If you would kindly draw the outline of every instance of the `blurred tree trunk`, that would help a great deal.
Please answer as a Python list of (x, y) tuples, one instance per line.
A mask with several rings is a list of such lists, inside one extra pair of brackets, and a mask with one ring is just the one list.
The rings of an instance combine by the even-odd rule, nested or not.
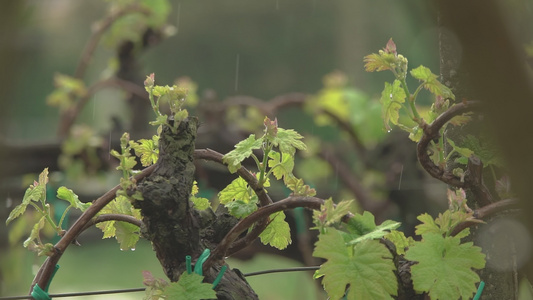
[[(5, 138), (8, 126), (7, 117), (11, 112), (11, 106), (15, 89), (21, 79), (21, 71), (24, 70), (24, 60), (28, 53), (23, 50), (22, 30), (27, 20), (31, 16), (26, 7), (25, 1), (8, 1), (2, 4), (2, 9), (0, 9), (0, 70), (0, 89), (2, 92), (0, 99), (0, 140)], [(10, 198), (13, 197), (9, 190), (8, 178), (14, 175), (12, 171), (16, 169), (15, 165), (6, 166), (6, 162), (13, 162), (13, 152), (5, 148), (0, 141), (0, 166), (2, 166), (0, 173), (0, 205), (4, 208), (0, 210), (0, 220), (6, 220), (12, 205)], [(9, 284), (17, 280), (16, 273), (7, 263), (0, 268), (0, 295), (2, 295), (5, 289), (9, 288)], [(6, 226), (0, 226), (0, 251), (6, 259), (9, 255), (8, 231)]]
[[(525, 171), (531, 168), (531, 140), (530, 136), (521, 136), (513, 134), (525, 126), (516, 126), (517, 121), (527, 124), (531, 118), (523, 113), (532, 111), (523, 107), (522, 113), (517, 113), (516, 108), (520, 109), (519, 102), (528, 100), (531, 107), (531, 92), (519, 53), (515, 47), (517, 42), (511, 40), (510, 33), (506, 30), (509, 20), (504, 20), (502, 9), (493, 1), (478, 1), (445, 0), (437, 2), (439, 6), (441, 75), (443, 83), (452, 88), (458, 103), (464, 99), (481, 101), (488, 112), (490, 126), (483, 129), (495, 134), (502, 147), (512, 174), (513, 184), (521, 198), (525, 196), (523, 182)], [(487, 267), (478, 273), (486, 285), (481, 299), (517, 299), (520, 275), (518, 271), (530, 257), (530, 237), (520, 223), (516, 221), (518, 216), (517, 211), (506, 211), (484, 220), (486, 224), (474, 227), (470, 238), (478, 245), (482, 247), (487, 259)], [(467, 134), (478, 135), (481, 130), (480, 120), (474, 118), (474, 124), (461, 128), (450, 127), (446, 132), (446, 136), (456, 141)], [(469, 194), (469, 204), (473, 209), (480, 206), (474, 194)], [(524, 142), (526, 147), (518, 146), (517, 141)], [(507, 124), (514, 124), (513, 130), (509, 130)]]

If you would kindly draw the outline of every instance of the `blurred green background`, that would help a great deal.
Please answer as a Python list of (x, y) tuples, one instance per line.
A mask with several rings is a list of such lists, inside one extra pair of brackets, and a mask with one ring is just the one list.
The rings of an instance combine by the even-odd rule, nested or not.
[[(142, 67), (146, 74), (155, 72), (159, 84), (171, 84), (176, 77), (188, 76), (198, 84), (200, 93), (209, 89), (215, 91), (220, 99), (236, 95), (248, 95), (263, 99), (290, 92), (316, 93), (321, 87), (323, 75), (339, 69), (347, 74), (350, 84), (371, 95), (380, 95), (384, 80), (390, 79), (389, 74), (367, 74), (363, 68), (363, 56), (378, 50), (392, 37), (403, 54), (410, 59), (410, 66), (424, 65), (436, 70), (438, 66), (438, 41), (435, 12), (422, 1), (286, 0), (251, 1), (243, 0), (185, 0), (171, 1), (172, 11), (168, 21), (175, 27), (175, 35), (142, 54)], [(53, 77), (55, 73), (73, 74), (94, 22), (104, 15), (108, 1), (21, 0), (0, 2), (0, 51), (1, 81), (0, 138), (16, 143), (52, 141), (56, 139), (58, 109), (46, 105), (45, 99), (53, 89)], [(89, 234), (82, 247), (70, 247), (60, 262), (61, 267), (51, 286), (50, 293), (137, 287), (142, 287), (141, 270), (149, 270), (160, 277), (165, 277), (147, 242), (140, 243), (135, 252), (121, 252), (115, 240), (102, 240)], [(7, 247), (6, 227), (2, 225), (0, 260), (2, 269), (0, 295), (16, 295), (26, 293), (40, 261), (20, 246)], [(273, 274), (251, 277), (250, 282), (262, 299), (322, 299), (309, 273), (300, 272), (292, 274)], [(84, 122), (104, 132), (113, 126), (108, 116), (116, 114), (127, 120), (128, 114), (121, 93), (112, 90), (96, 94), (84, 111)], [(278, 256), (258, 255), (249, 261), (229, 263), (246, 273), (266, 269), (302, 265)], [(89, 66), (86, 82), (95, 82), (106, 69), (113, 51), (99, 46)], [(9, 213), (6, 207), (10, 202), (18, 203), (20, 193), (2, 193), (0, 215), (5, 219)], [(140, 299), (143, 293), (112, 295), (112, 299)], [(16, 185), (23, 191), (22, 178), (8, 178), (1, 185)], [(100, 181), (98, 190), (104, 191), (116, 183)], [(299, 121), (288, 118), (284, 124), (297, 127)], [(82, 299), (106, 299), (110, 296), (95, 296)]]

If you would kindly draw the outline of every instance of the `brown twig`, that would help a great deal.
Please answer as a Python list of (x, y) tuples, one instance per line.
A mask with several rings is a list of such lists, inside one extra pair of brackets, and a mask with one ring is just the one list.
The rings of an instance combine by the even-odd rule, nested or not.
[(483, 182), (483, 164), (479, 158), (474, 155), (468, 158), (467, 171), (465, 176), (465, 180), (469, 188), (475, 196), (476, 201), (480, 206), (484, 206), (489, 205), (493, 202), (492, 196), (490, 192)]
[(320, 110), (325, 114), (332, 119), (338, 124), (340, 128), (347, 132), (351, 139), (352, 144), (358, 155), (358, 159), (364, 163), (366, 163), (367, 150), (357, 133), (349, 123), (341, 119), (337, 116), (331, 112), (327, 110)]
[(433, 163), (428, 153), (428, 146), (431, 141), (439, 137), (439, 131), (444, 125), (454, 117), (473, 110), (481, 108), (479, 102), (470, 101), (461, 103), (455, 104), (439, 116), (430, 124), (422, 124), (423, 134), (417, 146), (417, 155), (420, 162), (423, 167), (431, 176), (444, 182), (449, 185), (461, 188), (466, 187), (464, 182), (462, 182), (459, 178), (443, 168), (438, 166)]
[(303, 105), (307, 100), (308, 96), (302, 93), (290, 93), (281, 95), (271, 99), (267, 102), (271, 112), (274, 113), (283, 108), (294, 106), (298, 106), (299, 107)]
[[(245, 180), (258, 196), (260, 205), (263, 206), (273, 203), (269, 196), (263, 188), (259, 187), (257, 178), (248, 170), (244, 167), (240, 167), (237, 171), (237, 174)], [(226, 165), (223, 161), (223, 154), (220, 153), (211, 149), (196, 149), (194, 153), (195, 159), (201, 159), (208, 160), (216, 162), (220, 164)]]
[(232, 244), (238, 237), (240, 234), (249, 228), (255, 223), (260, 220), (267, 219), (272, 214), (281, 211), (298, 207), (304, 207), (317, 210), (324, 203), (323, 199), (312, 197), (306, 197), (296, 196), (287, 198), (260, 208), (256, 211), (243, 219), (232, 228), (218, 245), (211, 253), (211, 255), (208, 260), (203, 264), (204, 272), (210, 268), (213, 264), (218, 262), (224, 258), (228, 250)]
[(82, 232), (91, 227), (99, 223), (109, 221), (120, 221), (129, 223), (134, 225), (138, 227), (141, 227), (142, 223), (142, 221), (134, 217), (129, 215), (119, 214), (102, 214), (92, 219), (86, 224), (82, 230)]
[[(490, 204), (480, 208), (474, 211), (473, 217), (477, 219), (483, 219), (491, 216), (497, 213), (511, 208), (518, 207), (520, 203), (517, 199), (505, 199)], [(475, 225), (479, 225), (479, 222), (467, 221), (457, 225), (452, 232), (452, 236), (454, 236), (463, 230), (467, 228)]]
[[(249, 246), (254, 241), (255, 241), (268, 225), (268, 217), (257, 221), (256, 226), (244, 237), (234, 243), (231, 247), (229, 253), (234, 253)], [(256, 177), (244, 167), (242, 167), (237, 170), (237, 174), (245, 180), (252, 188), (258, 197), (260, 206), (265, 206), (273, 203), (270, 197), (263, 188), (258, 186), (258, 181)], [(194, 153), (196, 159), (201, 159), (210, 160), (225, 165), (223, 161), (223, 155), (220, 153), (210, 149), (196, 149)]]
[[(38, 284), (42, 288), (46, 287), (51, 278), (51, 276), (55, 266), (68, 246), (72, 243), (96, 214), (111, 201), (115, 198), (117, 192), (120, 188), (119, 184), (94, 201), (90, 207), (83, 213), (63, 236), (60, 240), (54, 247), (55, 252), (45, 260), (33, 281), (30, 292), (35, 284)], [(144, 169), (138, 174), (132, 177), (137, 181), (151, 174), (157, 165), (153, 165)]]
[(375, 212), (382, 208), (381, 204), (370, 197), (370, 194), (364, 186), (360, 182), (346, 164), (330, 151), (326, 150), (322, 150), (319, 154), (326, 162), (328, 162), (345, 185), (354, 194), (362, 209), (368, 211)]

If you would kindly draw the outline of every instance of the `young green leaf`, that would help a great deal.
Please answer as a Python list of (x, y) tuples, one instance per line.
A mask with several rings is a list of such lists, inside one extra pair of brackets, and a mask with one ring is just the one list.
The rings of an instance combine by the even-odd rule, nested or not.
[(31, 243), (35, 244), (33, 241), (37, 239), (39, 239), (39, 234), (40, 230), (44, 227), (46, 218), (45, 216), (42, 216), (37, 223), (36, 222), (32, 228), (32, 229), (28, 238), (23, 242), (23, 246), (27, 248), (28, 248)]
[(199, 191), (199, 189), (196, 181), (193, 181), (192, 192), (191, 190), (190, 200), (194, 205), (195, 208), (199, 210), (204, 210), (210, 207), (211, 205), (209, 199), (201, 197), (196, 197)]
[(210, 202), (209, 199), (201, 197), (190, 196), (190, 201), (194, 204), (194, 208), (200, 210), (204, 210), (212, 206)]
[(401, 82), (399, 80), (395, 80), (392, 85), (386, 82), (380, 101), (382, 105), (382, 119), (383, 117), (385, 127), (387, 131), (391, 130), (390, 123), (398, 126), (399, 111), (402, 107), (402, 105), (405, 101), (406, 96), (404, 90), (401, 86)]
[(384, 221), (381, 225), (375, 227), (372, 231), (358, 237), (348, 242), (347, 241), (347, 245), (354, 245), (361, 242), (365, 240), (374, 239), (378, 239), (388, 234), (390, 230), (393, 230), (397, 228), (401, 225), (401, 223), (392, 221), (390, 220), (386, 220), (388, 221)]
[(369, 72), (389, 70), (393, 70), (396, 59), (394, 53), (387, 53), (380, 49), (379, 54), (373, 53), (364, 57), (365, 71)]
[(436, 224), (434, 220), (429, 214), (425, 213), (423, 213), (416, 218), (421, 222), (423, 222), (415, 227), (416, 229), (415, 233), (418, 235), (423, 235), (429, 233), (445, 234), (445, 231), (441, 231), (441, 228)]
[(344, 200), (340, 202), (335, 206), (332, 199), (328, 198), (321, 207), (321, 211), (315, 210), (313, 213), (316, 225), (321, 224), (325, 226), (331, 226), (340, 222), (343, 217), (350, 212), (350, 210), (353, 200)]
[(294, 167), (294, 157), (287, 153), (281, 153), (271, 150), (268, 155), (270, 159), (268, 162), (268, 166), (272, 169), (272, 173), (276, 179), (280, 179), (284, 176), (291, 175)]
[(294, 156), (296, 149), (301, 150), (306, 150), (306, 145), (300, 140), (304, 137), (292, 129), (288, 129), (278, 128), (276, 137), (272, 140), (273, 145), (279, 147), (280, 152), (289, 154)]
[[(140, 231), (138, 227), (132, 224), (122, 222), (109, 221), (96, 224), (96, 228), (100, 228), (103, 232), (103, 238), (115, 237), (120, 244), (121, 249), (130, 249), (135, 247), (135, 244), (138, 240)], [(132, 216), (138, 219), (141, 218), (140, 210), (134, 208), (127, 196), (122, 195), (118, 196), (101, 210), (99, 214), (123, 214)]]
[(317, 272), (319, 276), (324, 276), (322, 283), (329, 296), (333, 299), (339, 299), (344, 296), (347, 286), (350, 286), (347, 296), (348, 299), (360, 300), (385, 299), (392, 299), (391, 295), (397, 295), (397, 280), (394, 273), (395, 267), (392, 259), (392, 255), (386, 247), (378, 241), (372, 240), (363, 241), (355, 246), (346, 246), (340, 231), (330, 227), (326, 233), (320, 234), (313, 256), (323, 258), (327, 260)]
[(18, 205), (10, 212), (10, 213), (6, 221), (6, 226), (12, 221), (24, 213), (26, 209), (28, 204), (22, 203)]
[(218, 196), (221, 204), (227, 204), (232, 201), (236, 200), (240, 200), (246, 203), (250, 201), (251, 197), (247, 182), (240, 177), (239, 177), (234, 180), (227, 186), (223, 190), (219, 192)]
[(169, 284), (168, 282), (160, 278), (155, 278), (150, 271), (142, 271), (143, 279), (143, 284), (147, 287), (145, 291), (145, 298), (143, 299), (157, 300), (162, 298), (164, 288)]
[(371, 232), (376, 229), (375, 218), (373, 214), (365, 210), (362, 214), (355, 213), (354, 217), (350, 218), (346, 224), (346, 227), (349, 232), (355, 235), (360, 236)]
[(37, 202), (39, 201), (44, 204), (46, 196), (46, 185), (48, 181), (48, 168), (45, 168), (40, 174), (38, 178), (38, 182), (36, 181), (26, 189), (25, 193), (23, 197), (22, 203), (16, 206), (10, 213), (6, 221), (6, 225), (21, 215), (25, 212), (27, 207), (31, 201)]
[(466, 158), (466, 163), (468, 162), (468, 158), (475, 153), (471, 150), (470, 149), (457, 146), (455, 144), (452, 140), (448, 138), (447, 141), (448, 143), (453, 149), (454, 150), (465, 158)]
[(87, 203), (85, 203), (81, 202), (76, 194), (71, 190), (63, 186), (57, 190), (57, 198), (60, 199), (64, 200), (69, 202), (71, 206), (77, 209), (80, 209), (82, 212), (86, 210), (92, 204), (91, 202)]
[(136, 155), (140, 158), (142, 166), (149, 166), (157, 162), (159, 154), (158, 144), (159, 136), (155, 134), (150, 140), (142, 139), (137, 142), (133, 141), (130, 141), (130, 145), (134, 150)]
[(187, 274), (186, 272), (182, 274), (177, 282), (173, 282), (166, 286), (164, 290), (163, 295), (166, 299), (181, 300), (189, 300), (212, 299), (216, 299), (216, 292), (212, 288), (212, 284), (202, 282), (204, 277), (195, 273)]
[(293, 193), (291, 194), (298, 196), (315, 196), (317, 191), (304, 183), (303, 179), (296, 178), (296, 177), (292, 175), (290, 176), (285, 176), (284, 179), (286, 185)]
[(270, 223), (266, 228), (259, 236), (262, 243), (266, 245), (269, 244), (274, 247), (283, 250), (291, 243), (290, 228), (289, 224), (285, 220), (285, 216), (284, 212), (278, 212), (270, 215)]
[(168, 116), (169, 115), (158, 115), (155, 121), (150, 121), (149, 124), (154, 126), (158, 126), (167, 124)]
[(455, 99), (453, 92), (447, 87), (439, 81), (437, 75), (433, 74), (429, 68), (423, 66), (419, 66), (410, 72), (413, 77), (417, 79), (422, 81), (423, 87), (430, 91), (433, 94), (437, 96), (441, 96), (446, 99), (446, 98)]
[(237, 218), (243, 218), (251, 214), (252, 213), (257, 210), (257, 204), (258, 200), (257, 196), (251, 197), (251, 198), (249, 202), (245, 202), (241, 200), (237, 200), (231, 201), (225, 205), (231, 215)]
[(422, 128), (419, 127), (421, 126), (415, 125), (411, 130), (410, 128), (410, 133), (408, 137), (413, 141), (418, 143), (420, 140), (423, 134), (423, 132)]
[(22, 203), (16, 206), (10, 213), (6, 221), (6, 226), (12, 221), (21, 215), (25, 212), (27, 207), (32, 200), (36, 202), (41, 200), (45, 195), (45, 186), (39, 185), (31, 185), (26, 191), (23, 197)]
[(116, 221), (114, 225), (115, 229), (115, 234), (116, 238), (120, 245), (120, 249), (123, 250), (131, 249), (133, 250), (140, 237), (140, 228), (137, 226), (126, 222)]
[(419, 292), (428, 292), (431, 299), (469, 299), (476, 290), (475, 284), (480, 281), (479, 276), (471, 269), (482, 269), (485, 265), (485, 255), (481, 252), (481, 248), (474, 246), (471, 242), (460, 244), (460, 238), (456, 237), (443, 237), (442, 235), (434, 233), (428, 233), (423, 236), (422, 242), (417, 242), (406, 251), (405, 258), (409, 260), (419, 262), (411, 267), (414, 289)]
[[(39, 186), (45, 187), (48, 182), (48, 177), (49, 171), (48, 173), (48, 168), (46, 168), (39, 174), (38, 181)], [(36, 186), (36, 184), (33, 185)]]
[(405, 237), (404, 233), (400, 231), (395, 230), (391, 230), (388, 234), (384, 236), (384, 238), (390, 241), (394, 244), (396, 248), (396, 252), (400, 255), (401, 255), (405, 254), (405, 250), (410, 247), (415, 243), (414, 239), (411, 237)]
[(228, 166), (231, 173), (235, 173), (240, 166), (240, 163), (245, 159), (251, 156), (253, 152), (253, 150), (261, 148), (263, 142), (263, 138), (256, 139), (255, 135), (251, 134), (248, 138), (242, 141), (235, 145), (235, 149), (224, 155), (223, 160)]
[(114, 237), (116, 236), (115, 221), (105, 221), (107, 222), (102, 222), (95, 225), (98, 228), (102, 230), (103, 234), (102, 239), (104, 239)]

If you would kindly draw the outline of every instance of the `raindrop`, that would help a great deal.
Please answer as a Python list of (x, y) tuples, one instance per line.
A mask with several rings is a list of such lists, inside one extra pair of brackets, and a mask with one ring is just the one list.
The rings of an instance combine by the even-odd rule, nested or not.
[(239, 72), (239, 68), (240, 54), (237, 54), (236, 59), (236, 70), (235, 87), (235, 91), (239, 90), (238, 89)]
[(124, 249), (122, 248), (120, 248), (120, 251), (124, 251)]
[(176, 24), (177, 22), (176, 29), (176, 36), (179, 32), (180, 19), (181, 3), (178, 3), (177, 10), (177, 20)]
[(399, 182), (398, 186), (398, 190), (402, 189), (401, 188), (401, 185), (402, 181), (403, 171), (404, 165), (402, 164), (400, 172)]
[(93, 104), (92, 115), (92, 119), (94, 122), (95, 114), (96, 100), (96, 96), (93, 100)]
[(134, 251), (136, 250), (136, 248), (132, 248), (129, 250)]
[(6, 207), (9, 208), (13, 205), (13, 201), (11, 197), (9, 195), (6, 199)]
[(387, 133), (389, 133), (393, 130), (389, 129), (388, 128)]
[(108, 147), (108, 160), (112, 159), (110, 158), (111, 154), (110, 155), (111, 147), (111, 140), (112, 132), (111, 130), (109, 134)]
[(33, 264), (32, 267), (32, 274), (37, 274), (38, 270), (39, 272), (40, 266), (36, 264), (35, 264)]
[(393, 99), (393, 95), (394, 94), (390, 93), (390, 99)]

